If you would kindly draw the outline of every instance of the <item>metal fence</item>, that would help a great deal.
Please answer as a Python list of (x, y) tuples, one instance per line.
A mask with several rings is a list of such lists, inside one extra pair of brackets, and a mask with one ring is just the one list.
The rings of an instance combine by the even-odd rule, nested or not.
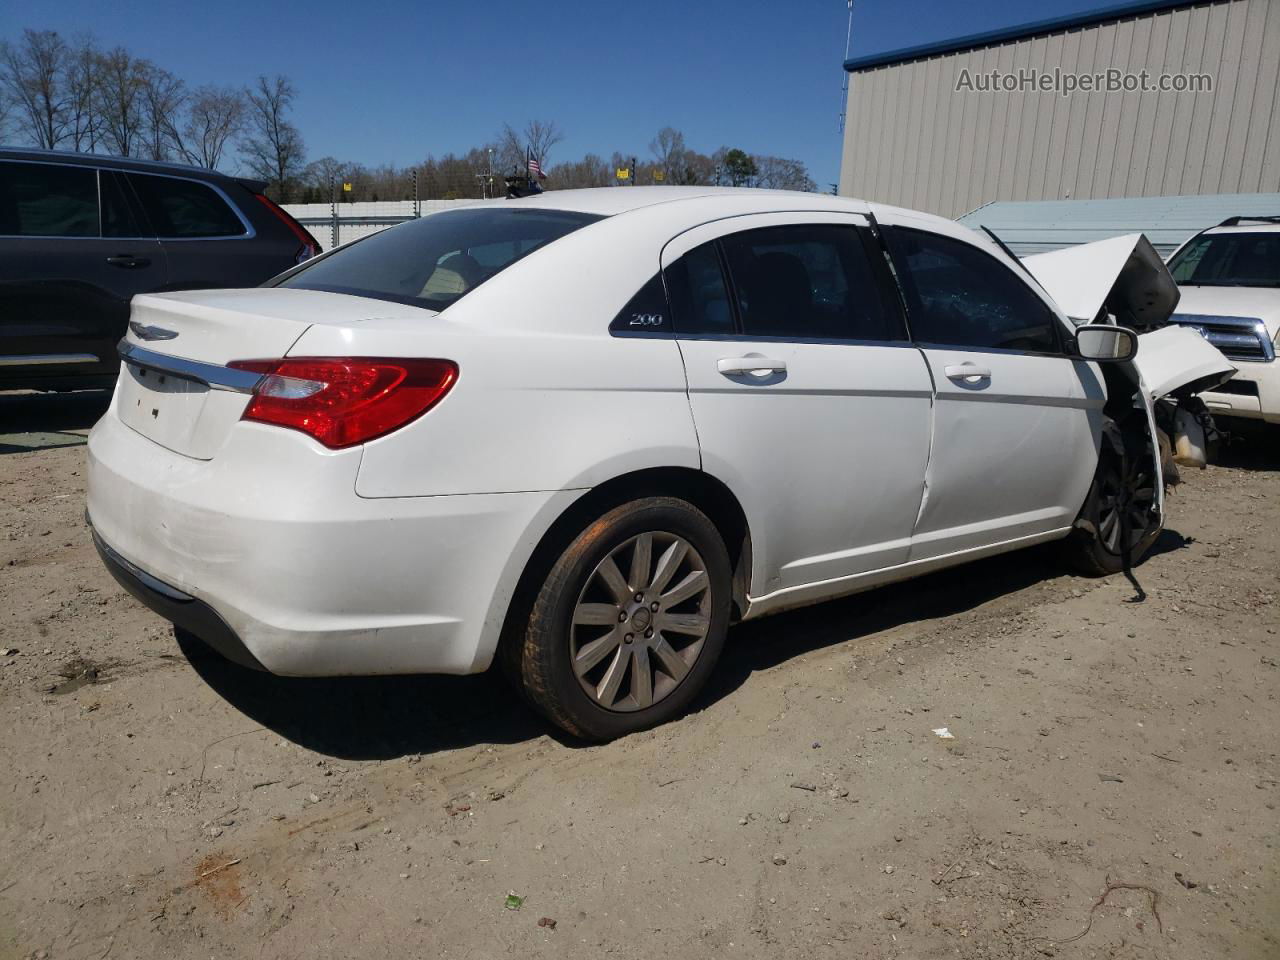
[(380, 201), (329, 204), (323, 203), (282, 204), (283, 208), (309, 231), (325, 250), (386, 228), (439, 210), (486, 202), (478, 199), (434, 200)]

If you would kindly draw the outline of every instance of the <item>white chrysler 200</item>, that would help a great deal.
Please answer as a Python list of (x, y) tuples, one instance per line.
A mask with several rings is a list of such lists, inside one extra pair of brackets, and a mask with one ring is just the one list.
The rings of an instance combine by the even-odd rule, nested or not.
[[(659, 187), (558, 192), (438, 213), (342, 246), (257, 288), (136, 296), (115, 399), (89, 438), (88, 516), (106, 565), (133, 595), (240, 664), (292, 676), (482, 671), (501, 660), (532, 703), (554, 722), (582, 738), (610, 739), (680, 714), (713, 671), (731, 622), (831, 598), (988, 555), (1060, 538), (1086, 570), (1106, 574), (1139, 557), (1160, 530), (1164, 497), (1153, 387), (1131, 360), (1139, 338), (1115, 320), (1171, 312), (1177, 297), (1165, 270), (1111, 269), (1078, 326), (1003, 247), (948, 220), (898, 209), (814, 194)], [(1170, 393), (1211, 369), (1164, 377), (1158, 391)]]

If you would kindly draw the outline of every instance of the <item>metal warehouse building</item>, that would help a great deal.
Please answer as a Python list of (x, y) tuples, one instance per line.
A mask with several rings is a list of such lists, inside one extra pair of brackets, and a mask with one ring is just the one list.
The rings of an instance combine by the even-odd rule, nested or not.
[[(955, 216), (994, 201), (1280, 192), (1280, 0), (1222, 0), (1197, 3), (1143, 0), (1069, 17), (846, 61), (850, 79), (839, 193)], [(1151, 85), (1179, 74), (1209, 75), (1212, 90), (1091, 91), (1052, 89), (983, 90), (1018, 83), (1050, 83), (1055, 74), (1093, 75), (1110, 67), (1136, 76), (1146, 70)]]

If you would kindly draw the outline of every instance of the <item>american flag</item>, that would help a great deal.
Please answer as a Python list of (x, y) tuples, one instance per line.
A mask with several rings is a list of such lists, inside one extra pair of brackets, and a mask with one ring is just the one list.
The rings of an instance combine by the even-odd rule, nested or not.
[(528, 160), (528, 171), (539, 179), (546, 179), (546, 175), (542, 171), (538, 158), (530, 156)]

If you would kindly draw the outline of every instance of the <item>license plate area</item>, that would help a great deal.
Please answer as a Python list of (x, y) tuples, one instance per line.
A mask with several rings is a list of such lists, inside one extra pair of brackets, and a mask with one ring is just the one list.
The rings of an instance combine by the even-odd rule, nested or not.
[(125, 424), (149, 439), (183, 455), (200, 457), (200, 452), (196, 448), (196, 435), (210, 390), (207, 385), (162, 371), (125, 364), (121, 368), (119, 386), (118, 415)]

